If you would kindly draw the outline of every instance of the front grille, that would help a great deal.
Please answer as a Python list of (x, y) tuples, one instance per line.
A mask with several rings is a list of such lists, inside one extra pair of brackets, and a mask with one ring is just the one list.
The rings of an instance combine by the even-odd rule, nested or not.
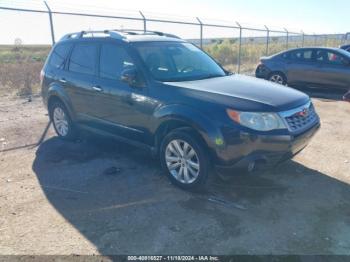
[(284, 117), (287, 123), (289, 128), (291, 131), (296, 132), (300, 130), (302, 130), (313, 124), (318, 118), (317, 114), (312, 103), (309, 103), (295, 110), (290, 114), (284, 114), (285, 116)]

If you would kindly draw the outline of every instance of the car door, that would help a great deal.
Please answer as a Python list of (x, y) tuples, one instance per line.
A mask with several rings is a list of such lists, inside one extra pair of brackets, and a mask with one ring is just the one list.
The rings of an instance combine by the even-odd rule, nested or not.
[(324, 86), (331, 87), (338, 87), (348, 89), (350, 86), (350, 59), (337, 52), (332, 50), (322, 49), (318, 49), (316, 52), (315, 58), (318, 64), (317, 70), (315, 74), (315, 78), (319, 84)]
[(95, 97), (96, 108), (94, 117), (98, 120), (98, 127), (108, 132), (133, 140), (140, 142), (144, 142), (147, 131), (146, 127), (149, 121), (149, 116), (150, 112), (146, 109), (149, 102), (147, 87), (132, 87), (121, 79), (122, 71), (127, 68), (136, 67), (134, 61), (131, 57), (126, 49), (121, 45), (117, 43), (104, 42), (100, 44), (99, 75), (97, 85), (101, 90)]
[(308, 49), (299, 49), (291, 51), (286, 63), (287, 73), (287, 78), (289, 83), (300, 84), (312, 83), (314, 79), (313, 74), (314, 74), (315, 64), (313, 57), (314, 53), (312, 48)]
[(77, 120), (85, 125), (92, 120), (91, 116), (95, 114), (94, 111), (97, 108), (94, 104), (94, 97), (96, 93), (95, 89), (97, 78), (97, 57), (98, 45), (90, 41), (80, 42), (75, 44), (69, 58), (65, 74), (62, 75), (60, 81), (65, 83), (66, 89), (72, 104), (72, 106), (77, 116)]

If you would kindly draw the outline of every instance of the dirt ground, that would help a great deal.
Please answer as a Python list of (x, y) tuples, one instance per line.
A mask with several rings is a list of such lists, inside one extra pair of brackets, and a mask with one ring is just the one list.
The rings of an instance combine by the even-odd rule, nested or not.
[(152, 159), (147, 153), (136, 148), (101, 138), (87, 135), (80, 142), (63, 142), (55, 137), (52, 126), (41, 140), (48, 123), (48, 117), (39, 97), (30, 102), (23, 99), (0, 97), (0, 254), (211, 254), (350, 254), (350, 103), (339, 101), (337, 95), (321, 99), (316, 93), (313, 100), (322, 122), (322, 127), (307, 148), (294, 159), (267, 173), (256, 175), (236, 175), (231, 181), (225, 182), (213, 177), (207, 193), (193, 193), (185, 192), (171, 185), (161, 171), (157, 160)]

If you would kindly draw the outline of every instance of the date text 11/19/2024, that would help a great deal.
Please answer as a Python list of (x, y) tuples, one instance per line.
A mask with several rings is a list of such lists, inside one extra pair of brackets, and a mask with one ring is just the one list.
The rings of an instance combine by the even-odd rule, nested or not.
[(215, 256), (208, 256), (205, 255), (201, 256), (128, 256), (127, 259), (129, 261), (219, 261), (219, 257)]

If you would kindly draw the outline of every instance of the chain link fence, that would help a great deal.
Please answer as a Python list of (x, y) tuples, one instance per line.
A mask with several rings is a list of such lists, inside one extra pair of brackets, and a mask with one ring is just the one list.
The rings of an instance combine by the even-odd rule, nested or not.
[[(34, 7), (19, 6), (15, 0), (4, 4), (0, 3), (0, 21), (3, 25), (1, 28), (0, 33), (14, 39), (24, 39), (23, 43), (34, 35), (37, 41), (48, 44), (48, 38), (53, 45), (65, 33), (86, 30), (102, 30), (109, 29), (124, 30), (165, 31), (185, 39), (195, 44), (210, 54), (228, 70), (249, 75), (253, 74), (256, 66), (261, 56), (268, 56), (287, 49), (299, 47), (318, 46), (337, 47), (348, 42), (348, 34), (318, 35), (291, 31), (285, 28), (276, 30), (265, 26), (258, 28), (245, 26), (238, 22), (217, 22), (196, 17), (183, 17), (172, 19), (164, 15), (156, 15), (139, 11), (121, 15), (101, 13), (92, 10), (91, 12), (65, 11), (63, 7), (58, 8), (49, 6), (46, 2), (37, 1)], [(36, 64), (36, 68), (40, 68), (39, 64), (45, 60), (49, 48), (29, 50), (27, 45), (23, 45), (21, 53), (12, 54), (20, 64), (31, 62)], [(9, 47), (8, 52), (0, 52), (0, 64), (11, 62), (11, 53), (14, 47)], [(32, 76), (30, 81), (25, 80), (26, 86), (37, 85), (39, 80)], [(7, 23), (8, 17), (21, 16), (15, 23)], [(24, 24), (34, 29), (18, 32)], [(5, 84), (2, 76), (0, 86), (11, 85), (10, 79)], [(0, 72), (3, 76), (11, 72)], [(32, 72), (24, 72), (24, 75), (30, 75)], [(6, 71), (6, 67), (2, 67), (2, 71)], [(22, 59), (25, 53), (28, 57)]]

